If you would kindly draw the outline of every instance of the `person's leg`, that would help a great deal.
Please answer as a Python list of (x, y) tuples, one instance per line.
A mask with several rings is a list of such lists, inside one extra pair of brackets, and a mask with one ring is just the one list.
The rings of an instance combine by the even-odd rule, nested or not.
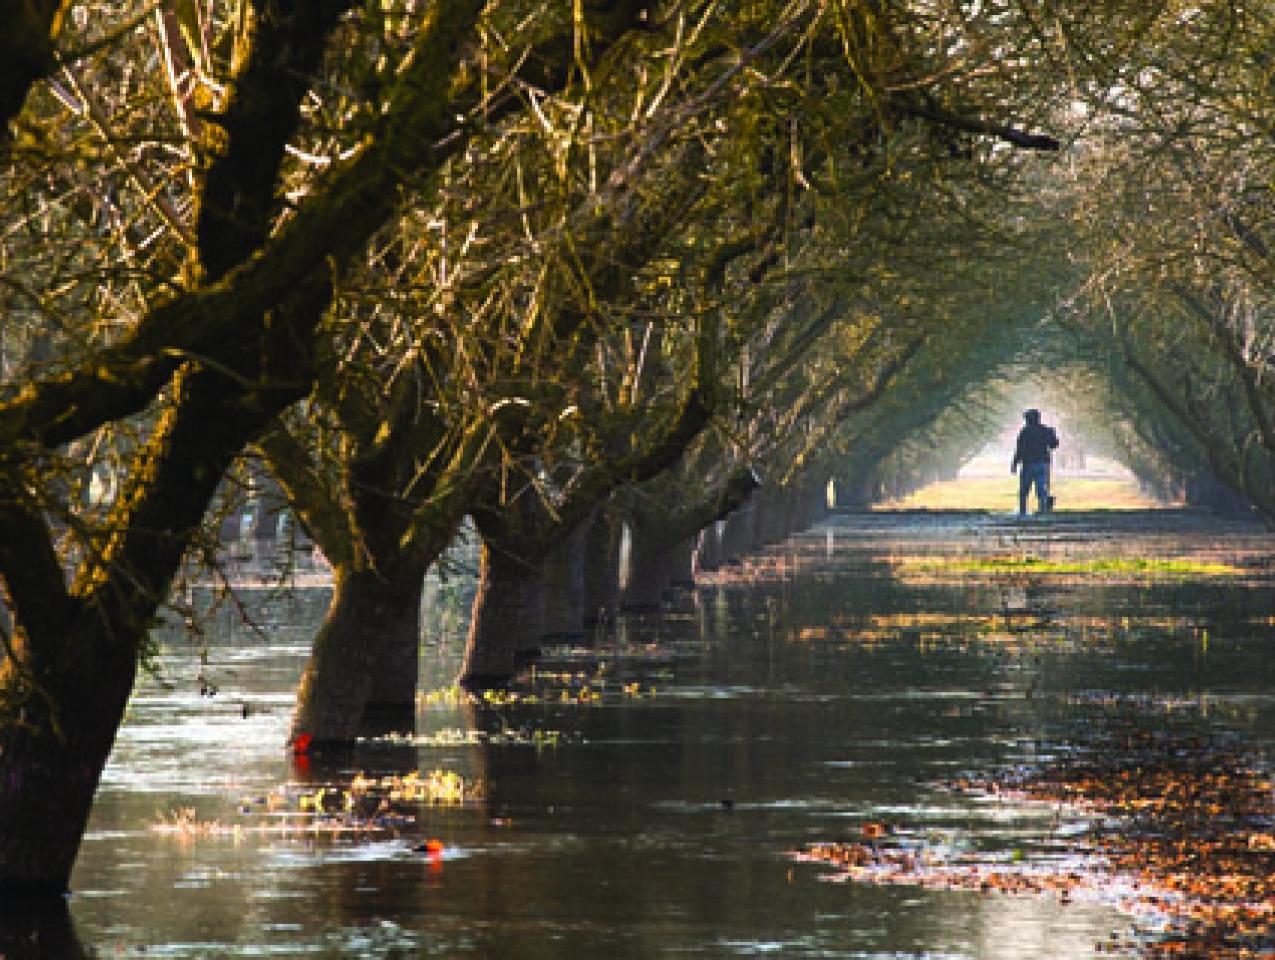
[(1049, 470), (1047, 464), (1038, 464), (1036, 468), (1035, 483), (1038, 508), (1038, 512), (1044, 513), (1049, 511)]
[(1020, 469), (1019, 476), (1019, 506), (1018, 515), (1024, 518), (1027, 514), (1027, 500), (1032, 481), (1031, 480), (1030, 469), (1027, 464), (1023, 464)]

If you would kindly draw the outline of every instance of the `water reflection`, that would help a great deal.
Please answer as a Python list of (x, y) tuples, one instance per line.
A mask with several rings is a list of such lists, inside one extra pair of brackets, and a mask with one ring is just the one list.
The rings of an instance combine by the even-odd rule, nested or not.
[[(783, 955), (789, 957), (1089, 957), (1095, 943), (1130, 922), (1107, 907), (906, 888), (882, 889), (819, 882), (826, 870), (787, 857), (808, 843), (855, 836), (866, 821), (905, 822), (953, 844), (1009, 847), (1058, 826), (1031, 805), (980, 803), (933, 786), (949, 774), (1038, 757), (1064, 727), (1105, 710), (1184, 711), (1268, 745), (1275, 733), (1271, 660), (1260, 655), (1272, 636), (1265, 571), (1270, 539), (1246, 527), (1215, 535), (1188, 525), (1174, 531), (1065, 528), (1067, 538), (1031, 547), (1067, 556), (1102, 550), (1229, 557), (1246, 575), (1232, 580), (1115, 582), (987, 576), (913, 578), (899, 575), (900, 559), (1022, 549), (993, 525), (971, 518), (844, 518), (701, 586), (661, 616), (632, 619), (595, 646), (556, 650), (509, 702), (475, 704), (442, 696), (423, 706), (416, 739), (375, 743), (296, 771), (283, 751), (291, 693), (322, 596), (270, 616), (264, 635), (239, 631), (197, 643), (169, 636), (155, 677), (136, 696), (107, 774), (75, 877), (72, 908), (80, 938), (104, 955), (218, 956), (222, 955), (608, 957)], [(293, 794), (351, 779), (441, 768), (483, 785), (482, 800), (417, 808), (415, 821), (359, 834), (265, 832), (256, 798), (286, 785)], [(182, 807), (241, 829), (182, 838), (152, 831), (158, 818)], [(458, 644), (430, 646), (426, 669), (434, 685), (449, 675)], [(200, 695), (200, 673), (216, 682), (216, 696)], [(79, 950), (63, 917), (63, 944)], [(421, 851), (435, 838), (443, 845), (436, 856)]]

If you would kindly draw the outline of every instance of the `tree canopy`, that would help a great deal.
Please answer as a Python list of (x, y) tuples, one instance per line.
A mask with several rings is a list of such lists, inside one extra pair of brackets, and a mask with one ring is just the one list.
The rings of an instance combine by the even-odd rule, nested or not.
[(349, 591), (339, 591), (306, 682), (323, 687), (328, 651), (375, 700), (374, 647), (347, 639), (369, 589), (409, 598), (466, 515), (476, 520), (489, 558), (543, 556), (606, 506), (640, 512), (643, 496), (685, 506), (669, 535), (722, 514), (752, 487), (752, 465), (772, 487), (795, 489), (841, 474), (868, 491), (886, 477), (920, 476), (977, 448), (1007, 383), (1048, 378), (1104, 429), (1103, 444), (1163, 488), (1207, 475), (1275, 521), (1275, 409), (1270, 391), (1272, 12), (1263, 4), (792, 0), (774, 3), (508, 0), (299, 5), (283, 0), (179, 0), (133, 5), (8, 2), (1, 72), (0, 576), (4, 605), (0, 766), (39, 773), (0, 806), (5, 822), (28, 823), (45, 796), (65, 796), (66, 822), (0, 841), (0, 886), (61, 888), (154, 619), (231, 475), (249, 452), (266, 462)]

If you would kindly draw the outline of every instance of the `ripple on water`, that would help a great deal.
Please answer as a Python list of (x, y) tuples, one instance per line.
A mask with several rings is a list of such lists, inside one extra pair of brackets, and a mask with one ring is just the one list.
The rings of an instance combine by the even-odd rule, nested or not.
[[(111, 759), (102, 775), (100, 788), (107, 791), (121, 789), (136, 793), (220, 794), (235, 786), (260, 785), (276, 782), (284, 772), (282, 746), (286, 741), (286, 721), (270, 718), (254, 721), (224, 722), (193, 718), (189, 721), (150, 726), (139, 725), (122, 730)], [(272, 754), (280, 759), (273, 763), (262, 762)]]
[[(281, 869), (310, 868), (328, 864), (385, 862), (395, 860), (425, 860), (424, 855), (414, 852), (406, 842), (401, 840), (386, 841), (371, 841), (348, 845), (317, 846), (281, 845), (276, 844), (267, 846), (263, 852), (263, 858), (270, 867)], [(458, 848), (445, 848), (436, 859), (457, 860), (470, 856), (472, 852)]]
[[(626, 647), (557, 650), (566, 665), (659, 688), (655, 695), (568, 706), (545, 702), (517, 709), (561, 735), (555, 746), (526, 750), (484, 743), (412, 744), (357, 756), (370, 765), (463, 763), (488, 786), (488, 806), (422, 814), (415, 838), (282, 839), (274, 835), (177, 841), (148, 830), (166, 793), (210, 819), (235, 809), (240, 798), (301, 777), (283, 753), (295, 679), (308, 649), (301, 632), (264, 644), (243, 630), (214, 637), (206, 663), (193, 644), (172, 644), (159, 667), (178, 687), (147, 680), (133, 700), (99, 796), (98, 823), (84, 845), (72, 907), (81, 938), (103, 957), (422, 956), (596, 956), (704, 956), (850, 957), (871, 960), (1006, 960), (1089, 957), (1115, 924), (1114, 913), (1048, 902), (906, 889), (849, 889), (788, 876), (784, 853), (803, 843), (888, 829), (892, 842), (999, 855), (998, 868), (1019, 849), (1043, 867), (1057, 868), (1056, 844), (1088, 827), (1028, 803), (959, 801), (931, 786), (940, 774), (1041, 757), (1055, 730), (1082, 710), (1167, 712), (1164, 691), (1185, 691), (1219, 721), (1242, 715), (1248, 736), (1272, 740), (1271, 661), (1242, 649), (1235, 633), (1275, 632), (1266, 604), (1247, 585), (1201, 593), (1074, 583), (1025, 600), (1048, 609), (1053, 633), (1031, 633), (1033, 645), (984, 643), (959, 624), (1001, 616), (1001, 594), (982, 585), (910, 584), (893, 578), (875, 555), (951, 552), (953, 539), (972, 554), (987, 549), (961, 527), (914, 529), (903, 551), (892, 543), (898, 519), (868, 518), (873, 535), (838, 529), (835, 557), (786, 565), (783, 581), (723, 577), (698, 594), (695, 618), (678, 612)], [(871, 642), (786, 643), (806, 625), (876, 624), (884, 626)], [(412, 844), (436, 835), (446, 844), (442, 861), (461, 861), (434, 875)], [(479, 731), (491, 707), (459, 705), (448, 725)], [(216, 698), (200, 697), (198, 679), (203, 669), (221, 688)], [(1168, 617), (1184, 617), (1202, 634), (1181, 638)], [(445, 672), (439, 645), (427, 669)], [(403, 927), (377, 926), (392, 911)], [(1069, 642), (1077, 629), (1096, 642)]]

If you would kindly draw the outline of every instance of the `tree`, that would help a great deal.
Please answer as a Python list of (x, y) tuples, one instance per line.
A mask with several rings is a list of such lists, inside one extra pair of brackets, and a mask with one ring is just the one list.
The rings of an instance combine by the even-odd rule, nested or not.
[[(331, 1), (305, 13), (265, 3), (254, 9), (227, 86), (231, 95), (204, 121), (202, 155), (194, 177), (198, 213), (191, 261), (153, 274), (140, 313), (43, 378), (12, 385), (0, 407), (0, 569), (13, 622), (0, 683), (12, 719), (0, 734), (0, 767), (12, 788), (1, 799), (0, 888), (9, 893), (56, 895), (64, 890), (92, 796), (134, 680), (149, 624), (222, 476), (239, 452), (285, 409), (308, 394), (317, 372), (317, 333), (342, 267), (392, 215), (403, 188), (428, 189), (441, 166), (465, 146), (469, 124), (503, 92), (480, 67), (482, 18), (514, 13), (465, 2), (431, 8), (416, 16), (409, 53), (378, 89), (355, 148), (308, 185), (299, 203), (284, 203), (279, 191), (289, 141), (306, 127), (303, 105), (334, 34), (345, 27), (348, 4)], [(60, 446), (135, 417), (143, 440), (129, 457), (123, 493), (99, 526), (83, 534), (78, 566), (68, 577), (44, 496), (48, 457)], [(146, 62), (146, 34), (140, 26), (94, 52), (106, 75)], [(45, 101), (22, 115), (9, 178), (22, 177), (48, 125), (39, 112)], [(615, 36), (643, 23), (637, 5), (590, 6), (582, 26)], [(556, 37), (560, 51), (569, 51), (573, 26), (546, 17), (530, 41)], [(78, 507), (64, 500), (60, 514), (74, 517)], [(498, 71), (503, 53), (485, 62)]]
[[(939, 351), (977, 328), (934, 337), (962, 313), (925, 283), (938, 244), (910, 256), (917, 240), (961, 236), (979, 197), (995, 196), (1030, 168), (1022, 154), (1059, 146), (1037, 126), (1054, 121), (1076, 95), (1074, 65), (1096, 101), (1112, 89), (1108, 65), (1172, 46), (1171, 23), (1133, 3), (997, 7), (951, 3), (799, 2), (783, 7), (705, 3), (411, 2), (387, 11), (327, 0), (303, 9), (285, 0), (170, 7), (128, 19), (117, 10), (27, 0), (13, 8), (0, 71), (6, 232), (4, 305), (25, 353), (0, 392), (0, 574), (10, 615), (0, 690), (11, 721), (0, 732), (0, 781), (21, 786), (0, 795), (0, 891), (60, 893), (155, 616), (223, 477), (247, 445), (260, 440), (311, 529), (341, 566), (336, 602), (318, 653), (345, 646), (360, 674), (347, 718), (376, 690), (364, 665), (382, 654), (348, 625), (372, 612), (401, 622), (428, 564), (464, 509), (496, 527), (536, 527), (517, 548), (533, 557), (547, 532), (588, 515), (618, 487), (674, 467), (726, 395), (738, 408), (718, 423), (739, 461), (766, 449), (795, 477), (818, 428), (877, 452), (928, 418), (905, 374), (945, 366)], [(660, 280), (684, 254), (696, 273), (742, 235), (753, 243), (725, 258), (725, 283), (755, 284), (739, 311), (711, 309), (680, 325)], [(383, 280), (419, 254), (465, 267), (426, 273), (416, 300), (385, 309)], [(419, 236), (434, 212), (446, 226), (471, 225), (488, 251)], [(1249, 250), (1266, 220), (1238, 203), (1229, 228)], [(1210, 364), (1192, 375), (1212, 399), (1237, 387)], [(82, 496), (104, 464), (120, 482), (113, 499)], [(848, 417), (858, 395), (911, 415)], [(782, 424), (802, 443), (771, 443)], [(390, 606), (362, 605), (388, 588)], [(1204, 288), (1209, 316), (1222, 298)]]
[(1264, 42), (1275, 27), (1264, 7), (1183, 7), (1151, 29), (1112, 89), (1091, 89), (1085, 136), (1078, 151), (1067, 199), (1075, 229), (1070, 248), (1087, 273), (1071, 311), (1095, 339), (1111, 341), (1128, 366), (1128, 376), (1149, 422), (1176, 421), (1155, 428), (1182, 474), (1211, 474), (1210, 486), (1224, 486), (1249, 499), (1270, 521), (1269, 477), (1272, 469), (1272, 398), (1265, 384), (1269, 374), (1270, 306), (1270, 150), (1264, 138), (1254, 136), (1271, 93), (1264, 83)]

